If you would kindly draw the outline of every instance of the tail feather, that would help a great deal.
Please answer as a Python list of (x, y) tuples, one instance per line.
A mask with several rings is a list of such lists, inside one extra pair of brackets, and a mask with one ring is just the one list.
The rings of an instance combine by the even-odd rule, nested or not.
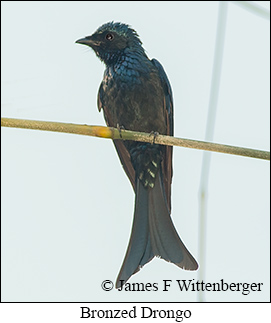
[(139, 179), (137, 182), (136, 193), (135, 207), (134, 216), (131, 234), (129, 243), (125, 257), (119, 274), (116, 283), (116, 288), (119, 288), (121, 285), (121, 281), (125, 282), (142, 267), (154, 257), (152, 250), (149, 232), (148, 215), (148, 191), (144, 187)]
[(184, 245), (181, 240), (172, 222), (163, 185), (162, 175), (159, 171), (156, 177), (154, 188), (145, 188), (139, 179), (137, 181), (134, 217), (131, 235), (127, 251), (119, 274), (116, 283), (116, 288), (121, 287), (121, 281), (124, 283), (134, 274), (138, 271), (155, 256), (159, 257), (167, 261), (171, 262), (180, 267), (187, 270), (195, 270), (199, 267), (196, 261)]
[(155, 255), (180, 267), (187, 270), (196, 270), (198, 266), (197, 262), (187, 249), (181, 240), (173, 224), (166, 201), (166, 197), (163, 188), (163, 182), (160, 173), (154, 187), (150, 192), (149, 203), (149, 224), (152, 241), (152, 248)]

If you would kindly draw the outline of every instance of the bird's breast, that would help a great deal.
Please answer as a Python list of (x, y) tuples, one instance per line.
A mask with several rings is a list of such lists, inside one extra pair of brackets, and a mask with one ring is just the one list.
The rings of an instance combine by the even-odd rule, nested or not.
[(126, 129), (136, 131), (141, 131), (148, 132), (155, 131), (161, 133), (166, 133), (164, 110), (164, 94), (158, 73), (154, 70), (146, 70), (138, 69), (130, 62), (125, 61), (123, 64), (109, 68), (105, 72), (103, 82), (104, 102), (107, 108), (107, 113), (110, 113), (111, 126), (122, 126)]

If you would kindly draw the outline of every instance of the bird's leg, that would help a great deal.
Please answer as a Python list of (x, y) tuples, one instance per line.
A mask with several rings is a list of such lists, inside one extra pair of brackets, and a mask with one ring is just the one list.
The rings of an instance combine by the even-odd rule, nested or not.
[(159, 133), (155, 131), (151, 131), (150, 136), (152, 135), (153, 136), (153, 140), (152, 144), (155, 144), (155, 138), (158, 137)]
[(118, 122), (117, 124), (117, 128), (119, 132), (120, 137), (122, 140), (122, 136), (121, 131), (125, 129), (124, 126), (120, 126)]

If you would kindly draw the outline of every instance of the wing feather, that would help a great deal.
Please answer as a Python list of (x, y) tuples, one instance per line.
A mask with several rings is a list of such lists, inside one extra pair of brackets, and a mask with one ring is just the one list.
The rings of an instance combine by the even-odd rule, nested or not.
[[(165, 97), (164, 100), (164, 110), (167, 127), (167, 135), (174, 136), (174, 130), (173, 107), (173, 96), (171, 86), (163, 67), (158, 60), (152, 58), (152, 62), (158, 70), (163, 88)], [(171, 186), (173, 173), (172, 166), (172, 158), (173, 146), (166, 146), (165, 149), (164, 156), (162, 164), (163, 172), (163, 179), (166, 197), (168, 202), (169, 210), (171, 209)]]
[[(130, 159), (130, 155), (124, 144), (122, 140), (113, 140), (116, 149), (122, 165), (132, 185), (134, 190), (135, 190), (136, 186), (135, 177), (135, 171), (133, 167)], [(104, 103), (103, 96), (104, 95), (103, 90), (102, 84), (101, 84), (99, 89), (98, 96), (98, 108), (100, 112), (102, 108), (103, 110), (104, 116), (107, 126), (112, 127), (114, 126), (113, 122), (110, 117), (110, 112), (107, 107)]]

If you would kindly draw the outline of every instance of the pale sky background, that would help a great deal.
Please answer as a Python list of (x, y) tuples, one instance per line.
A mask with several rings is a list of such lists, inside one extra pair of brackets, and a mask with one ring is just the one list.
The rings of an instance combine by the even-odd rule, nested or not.
[[(130, 283), (157, 283), (160, 290), (154, 292), (136, 292), (102, 291), (101, 284), (106, 278), (115, 282), (126, 251), (133, 217), (134, 193), (120, 163), (111, 141), (90, 137), (26, 130), (2, 128), (2, 301), (115, 301), (160, 301), (195, 302), (198, 298), (197, 292), (180, 292), (175, 281), (184, 279), (197, 281), (199, 272), (188, 272), (162, 260), (156, 258), (130, 279)], [(164, 67), (173, 88), (175, 115), (175, 137), (204, 140), (209, 98), (216, 30), (218, 2), (141, 2), (73, 1), (69, 2), (2, 2), (2, 58), (1, 65), (2, 87), (2, 117), (6, 117), (96, 125), (104, 125), (103, 114), (98, 112), (96, 103), (98, 90), (105, 68), (91, 49), (75, 44), (76, 40), (92, 33), (102, 24), (112, 20), (128, 23), (138, 32), (149, 57), (158, 59)], [(257, 302), (270, 300), (270, 283), (269, 162), (260, 160), (214, 153), (212, 157), (209, 185), (206, 268), (205, 283), (217, 283), (222, 279), (228, 283), (263, 283), (262, 291), (243, 296), (241, 292), (209, 292), (205, 294), (205, 301)], [(269, 150), (270, 84), (270, 22), (229, 2), (224, 56), (214, 142), (264, 150)], [(182, 239), (195, 258), (199, 257), (198, 222), (198, 195), (203, 151), (175, 147), (172, 204), (172, 218)], [(163, 292), (163, 279), (172, 279), (172, 286), (168, 292)], [(257, 2), (268, 8), (270, 2)]]

